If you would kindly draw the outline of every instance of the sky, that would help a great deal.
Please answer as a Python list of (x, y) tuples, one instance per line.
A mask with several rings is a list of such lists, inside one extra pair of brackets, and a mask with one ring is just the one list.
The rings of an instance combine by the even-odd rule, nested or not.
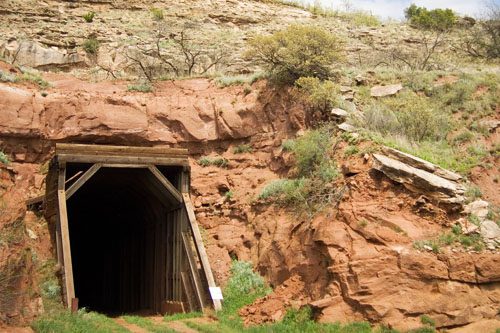
[[(404, 9), (412, 3), (431, 9), (436, 8), (450, 8), (463, 15), (476, 16), (480, 16), (481, 13), (487, 1), (483, 0), (319, 0), (323, 6), (330, 8), (341, 9), (345, 9), (345, 2), (349, 3), (354, 9), (362, 9), (382, 18), (389, 18), (400, 19), (404, 17)], [(500, 0), (489, 0), (499, 4)], [(310, 3), (314, 3), (314, 0), (305, 0)]]

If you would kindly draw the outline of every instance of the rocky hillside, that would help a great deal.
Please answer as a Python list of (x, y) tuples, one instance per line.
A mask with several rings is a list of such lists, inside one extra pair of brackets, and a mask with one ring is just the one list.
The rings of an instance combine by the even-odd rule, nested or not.
[[(25, 202), (44, 193), (47, 169), (56, 142), (150, 146), (166, 145), (189, 148), (192, 171), (192, 198), (217, 282), (224, 287), (231, 276), (231, 261), (249, 261), (274, 291), (237, 310), (245, 326), (280, 322), (289, 309), (309, 308), (313, 319), (322, 323), (363, 321), (404, 331), (418, 328), (430, 321), (436, 329), (458, 330), (488, 322), (484, 332), (500, 327), (500, 244), (499, 81), (497, 64), (461, 57), (444, 45), (435, 60), (439, 68), (409, 71), (393, 63), (377, 66), (388, 50), (402, 44), (410, 51), (420, 33), (405, 24), (360, 22), (347, 15), (323, 16), (296, 7), (258, 1), (50, 1), (8, 0), (0, 3), (1, 28), (0, 66), (0, 325), (26, 325), (60, 305), (46, 220)], [(285, 28), (292, 23), (310, 24), (342, 38), (345, 53), (341, 64), (334, 67), (331, 84), (319, 82), (319, 93), (306, 96), (300, 85), (284, 87), (268, 81), (262, 67), (246, 55), (247, 40)], [(175, 48), (160, 56), (149, 48), (159, 41), (176, 45), (185, 32), (189, 38), (189, 51), (200, 50), (208, 56), (196, 64), (189, 78), (182, 66), (178, 75), (157, 63), (163, 59), (178, 59)], [(318, 109), (312, 96), (332, 94), (326, 113)], [(151, 71), (141, 69), (134, 57), (142, 51), (141, 65), (149, 64)], [(212, 60), (223, 53), (222, 60), (205, 70)], [(98, 48), (92, 52), (90, 41), (97, 41)], [(321, 126), (312, 121), (323, 116)]]

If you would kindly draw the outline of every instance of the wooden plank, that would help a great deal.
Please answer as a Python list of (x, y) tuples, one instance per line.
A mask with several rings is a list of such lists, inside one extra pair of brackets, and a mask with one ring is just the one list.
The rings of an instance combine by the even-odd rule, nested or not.
[(151, 165), (143, 164), (102, 164), (102, 167), (111, 168), (147, 168)]
[(196, 295), (201, 309), (205, 309), (205, 304), (203, 296), (203, 292), (202, 285), (198, 270), (192, 250), (191, 245), (183, 232), (182, 237), (183, 243), (187, 258), (191, 274), (192, 279), (196, 290)]
[(65, 165), (62, 166), (59, 171), (58, 184), (58, 197), (59, 215), (59, 219), (61, 234), (64, 270), (64, 278), (66, 294), (66, 304), (68, 308), (70, 308), (75, 297), (72, 264), (69, 229), (66, 202), (65, 179)]
[(189, 150), (181, 148), (159, 147), (148, 147), (126, 146), (98, 145), (56, 143), (56, 154), (65, 153), (81, 153), (88, 154), (91, 152), (97, 154), (107, 154), (112, 155), (116, 154), (125, 155), (129, 154), (132, 155), (187, 155)]
[[(197, 250), (209, 287), (216, 287), (215, 281), (213, 275), (206, 251), (204, 247), (201, 235), (195, 215), (193, 206), (191, 202), (190, 197), (188, 193), (183, 193), (184, 205), (185, 206), (191, 228), (191, 229)], [(214, 308), (217, 311), (221, 310), (221, 304), (220, 300), (213, 300)]]
[(163, 157), (141, 156), (115, 156), (107, 155), (67, 154), (58, 154), (57, 156), (59, 161), (67, 163), (90, 163), (113, 164), (148, 164), (155, 165), (178, 166), (185, 166), (190, 164), (186, 157)]
[(66, 190), (66, 200), (70, 199), (73, 194), (79, 189), (101, 168), (101, 164), (95, 163), (97, 164), (94, 164), (78, 179)]
[(191, 287), (189, 285), (189, 281), (186, 272), (181, 272), (181, 278), (184, 289), (184, 292), (186, 296), (187, 302), (188, 300), (189, 311), (192, 312), (196, 311), (196, 309), (193, 303), (193, 301), (191, 297), (192, 291)]
[(181, 194), (170, 182), (157, 168), (157, 167), (153, 165), (148, 167), (151, 172), (160, 182), (170, 193), (178, 203), (182, 203), (183, 199), (182, 195)]

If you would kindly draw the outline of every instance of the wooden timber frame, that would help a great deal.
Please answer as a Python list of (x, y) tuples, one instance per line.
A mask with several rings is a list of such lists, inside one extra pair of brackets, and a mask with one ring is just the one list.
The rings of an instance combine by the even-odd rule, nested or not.
[[(158, 222), (151, 233), (152, 237), (161, 240), (154, 242), (154, 258), (151, 263), (154, 273), (149, 275), (156, 289), (150, 296), (141, 295), (128, 297), (142, 299), (149, 297), (147, 301), (155, 312), (168, 312), (168, 303), (181, 303), (183, 309), (194, 311), (212, 307), (216, 310), (221, 310), (221, 300), (212, 300), (209, 289), (216, 286), (189, 194), (190, 188), (190, 170), (187, 150), (161, 147), (140, 147), (70, 144), (57, 144), (54, 157), (50, 163), (44, 203), (46, 216), (50, 228), (60, 270), (64, 302), (68, 308), (74, 307), (80, 297), (75, 290), (73, 271), (72, 245), (71, 240), (75, 235), (70, 232), (70, 224), (77, 222), (69, 220), (68, 209), (68, 200), (78, 200), (78, 194), (100, 174), (102, 180), (105, 169), (110, 174), (126, 169), (135, 170), (140, 169), (145, 181), (174, 206), (169, 218)], [(166, 175), (165, 168), (174, 167), (179, 171), (172, 182), (172, 175)], [(130, 299), (123, 303), (138, 304), (142, 300)], [(135, 179), (135, 186), (141, 186), (142, 180)], [(81, 169), (75, 173), (75, 166)]]

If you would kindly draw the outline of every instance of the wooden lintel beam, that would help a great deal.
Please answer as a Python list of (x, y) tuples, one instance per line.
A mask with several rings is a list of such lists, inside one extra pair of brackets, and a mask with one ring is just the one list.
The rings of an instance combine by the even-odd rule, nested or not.
[(102, 165), (98, 163), (97, 163), (95, 164), (94, 164), (79, 178), (66, 190), (66, 200), (70, 199), (72, 195), (86, 183), (101, 167)]
[(158, 169), (156, 166), (149, 166), (148, 168), (150, 171), (163, 186), (165, 187), (178, 203), (182, 203), (183, 199), (182, 195)]
[[(193, 206), (188, 193), (183, 193), (182, 196), (184, 200), (184, 204), (188, 217), (188, 218), (196, 248), (203, 268), (209, 287), (216, 287), (215, 281), (213, 275), (208, 257), (203, 242), (199, 228), (195, 215)], [(217, 311), (221, 310), (221, 301), (213, 299), (214, 309)]]
[(59, 169), (58, 182), (58, 197), (59, 219), (61, 238), (61, 243), (63, 255), (64, 277), (64, 283), (66, 298), (66, 304), (69, 309), (72, 305), (75, 294), (73, 276), (71, 251), (69, 231), (67, 209), (66, 202), (65, 179), (66, 170), (64, 165)]
[(136, 164), (178, 166), (185, 166), (190, 164), (187, 157), (144, 156), (118, 155), (101, 155), (82, 152), (81, 154), (76, 154), (58, 153), (57, 157), (59, 161), (69, 163), (90, 163), (113, 164)]

